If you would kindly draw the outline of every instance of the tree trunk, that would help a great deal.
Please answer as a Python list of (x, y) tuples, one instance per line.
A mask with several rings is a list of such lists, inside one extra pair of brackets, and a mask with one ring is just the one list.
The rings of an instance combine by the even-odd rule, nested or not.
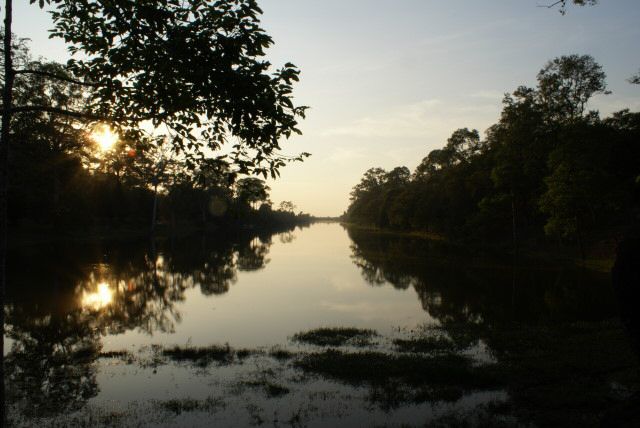
[(0, 389), (0, 398), (2, 402), (2, 411), (0, 423), (5, 426), (6, 416), (5, 372), (4, 367), (4, 333), (5, 319), (4, 315), (6, 280), (7, 226), (8, 180), (8, 166), (10, 135), (10, 131), (13, 83), (14, 77), (11, 46), (12, 12), (12, 0), (5, 0), (4, 37), (4, 75), (5, 83), (3, 95), (2, 128), (0, 132), (0, 302), (2, 306), (0, 313), (0, 325), (2, 329), (2, 338), (0, 342), (0, 376), (2, 380), (2, 385)]
[(155, 233), (157, 218), (157, 211), (158, 199), (157, 184), (154, 184), (154, 196), (152, 212), (151, 229), (150, 228), (151, 235), (154, 235)]
[(576, 229), (578, 242), (580, 251), (581, 257), (583, 264), (583, 266), (586, 261), (586, 254), (584, 240), (582, 234), (582, 229), (580, 220), (578, 216), (576, 216)]
[(517, 254), (518, 250), (517, 221), (517, 216), (514, 192), (512, 190), (511, 195), (511, 201), (512, 223), (512, 237), (514, 254)]

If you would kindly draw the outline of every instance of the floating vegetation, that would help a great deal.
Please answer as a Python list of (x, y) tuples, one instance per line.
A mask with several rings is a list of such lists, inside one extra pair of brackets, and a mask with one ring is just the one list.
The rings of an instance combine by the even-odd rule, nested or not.
[(288, 387), (280, 385), (270, 381), (265, 379), (261, 380), (244, 382), (244, 385), (255, 388), (259, 388), (263, 389), (266, 394), (269, 398), (273, 398), (282, 396), (287, 394), (291, 391)]
[(177, 415), (179, 415), (185, 412), (202, 411), (213, 413), (226, 408), (226, 404), (223, 399), (216, 397), (209, 397), (204, 400), (197, 400), (189, 398), (160, 401), (155, 402), (156, 406), (169, 411)]
[(401, 352), (426, 353), (441, 351), (453, 351), (455, 348), (455, 343), (447, 338), (439, 336), (430, 336), (426, 337), (418, 337), (407, 339), (394, 339), (393, 342), (397, 349)]
[(99, 354), (99, 358), (110, 359), (114, 359), (121, 360), (130, 364), (136, 361), (135, 357), (132, 353), (125, 350), (121, 350), (119, 351), (114, 351), (102, 352)]
[(378, 335), (376, 330), (340, 327), (325, 327), (295, 334), (292, 338), (293, 341), (321, 346), (341, 346), (348, 345), (362, 347), (370, 345), (372, 338)]
[(437, 356), (411, 355), (396, 355), (371, 351), (348, 353), (333, 349), (322, 352), (308, 354), (295, 362), (295, 366), (305, 371), (353, 384), (360, 384), (364, 383), (379, 384), (387, 382), (391, 379), (397, 379), (409, 385), (432, 384), (444, 384), (459, 385), (471, 388), (490, 387), (501, 385), (491, 366), (477, 367), (472, 366), (470, 359), (454, 354), (446, 354)]
[(235, 355), (239, 360), (243, 360), (253, 355), (255, 355), (261, 353), (260, 351), (252, 349), (242, 348), (244, 349), (240, 349), (236, 350)]
[(269, 351), (268, 355), (280, 361), (288, 360), (296, 356), (296, 354), (295, 353), (283, 348), (278, 347), (274, 347)]
[(205, 347), (186, 347), (182, 348), (177, 346), (162, 351), (162, 355), (174, 361), (181, 362), (191, 362), (200, 366), (206, 366), (214, 362), (221, 364), (231, 364), (236, 356), (236, 352), (227, 344), (225, 345), (213, 345)]
[[(430, 426), (572, 426), (579, 422), (583, 426), (609, 426), (601, 422), (637, 408), (634, 394), (640, 382), (640, 370), (619, 321), (500, 326), (497, 330), (453, 323), (401, 331), (402, 337), (377, 337), (376, 331), (351, 328), (323, 328), (296, 335), (296, 341), (322, 346), (331, 341), (347, 347), (288, 349), (283, 345), (266, 348), (233, 348), (228, 345), (169, 347), (154, 345), (142, 348), (134, 354), (124, 350), (95, 353), (96, 357), (104, 360), (106, 373), (117, 376), (121, 365), (136, 363), (146, 369), (179, 362), (161, 373), (159, 379), (149, 377), (152, 385), (173, 370), (182, 371), (190, 383), (193, 379), (226, 399), (216, 398), (196, 399), (187, 395), (172, 395), (172, 399), (150, 400), (131, 410), (137, 419), (156, 418), (151, 423), (160, 425), (165, 417), (175, 415), (177, 424), (213, 420), (222, 424), (264, 425), (275, 421), (301, 426), (326, 417), (349, 415), (364, 402), (368, 418), (380, 411), (390, 414), (415, 406), (429, 405), (439, 409), (432, 420), (419, 421)], [(13, 426), (32, 426), (36, 417), (45, 422), (37, 426), (115, 426), (130, 421), (128, 413), (84, 405), (97, 392), (96, 367), (90, 363), (75, 382), (70, 370), (52, 372), (58, 384), (54, 390), (56, 401), (51, 401), (52, 393), (45, 394), (52, 406), (29, 411), (43, 401), (39, 365), (26, 372), (38, 382), (10, 384), (10, 420)], [(493, 358), (488, 362), (479, 361), (472, 351), (477, 343), (487, 343)], [(27, 370), (27, 359), (10, 359), (9, 369)], [(250, 403), (242, 409), (247, 419), (237, 421), (238, 406)], [(370, 341), (369, 347), (353, 349), (358, 340)], [(216, 370), (197, 370), (217, 363)], [(125, 371), (149, 375), (148, 370)], [(62, 384), (62, 378), (73, 382)]]

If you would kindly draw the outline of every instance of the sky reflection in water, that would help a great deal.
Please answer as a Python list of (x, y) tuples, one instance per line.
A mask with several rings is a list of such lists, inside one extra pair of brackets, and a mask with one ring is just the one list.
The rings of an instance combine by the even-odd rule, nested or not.
[[(510, 320), (599, 317), (605, 318), (613, 312), (612, 299), (606, 288), (607, 276), (546, 264), (531, 264), (517, 268), (488, 259), (451, 252), (420, 240), (371, 234), (355, 230), (348, 233), (338, 224), (317, 224), (310, 228), (268, 237), (248, 236), (224, 242), (216, 237), (196, 238), (180, 243), (164, 242), (158, 245), (156, 256), (146, 245), (118, 246), (62, 255), (72, 259), (62, 264), (40, 254), (41, 268), (36, 272), (13, 265), (9, 300), (35, 319), (60, 316), (80, 310), (93, 312), (104, 338), (104, 350), (115, 350), (150, 344), (194, 344), (229, 343), (234, 346), (262, 346), (286, 342), (287, 338), (299, 331), (322, 326), (355, 326), (389, 332), (394, 327), (407, 327), (451, 321), (506, 322)], [(580, 297), (575, 291), (577, 286), (581, 287)], [(63, 271), (53, 266), (67, 266)]]

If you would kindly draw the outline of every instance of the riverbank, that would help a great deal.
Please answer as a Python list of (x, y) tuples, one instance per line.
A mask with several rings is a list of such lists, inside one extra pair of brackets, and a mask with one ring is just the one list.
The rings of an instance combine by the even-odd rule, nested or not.
[(304, 219), (297, 222), (277, 222), (244, 223), (240, 222), (220, 224), (212, 223), (205, 226), (199, 226), (186, 224), (174, 227), (170, 227), (166, 225), (159, 225), (152, 234), (148, 227), (140, 226), (128, 226), (58, 229), (47, 226), (32, 226), (18, 229), (14, 228), (9, 231), (8, 244), (10, 248), (64, 242), (74, 242), (78, 243), (99, 241), (108, 242), (120, 242), (148, 240), (152, 237), (158, 239), (179, 239), (202, 235), (221, 235), (225, 237), (251, 233), (255, 234), (268, 233), (274, 234), (293, 230), (297, 227), (307, 227), (315, 222), (313, 219)]

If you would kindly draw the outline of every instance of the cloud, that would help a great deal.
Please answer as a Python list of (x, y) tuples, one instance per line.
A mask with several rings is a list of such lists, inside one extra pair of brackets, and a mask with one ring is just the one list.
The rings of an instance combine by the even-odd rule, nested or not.
[(599, 110), (601, 117), (605, 117), (623, 109), (628, 109), (631, 111), (640, 111), (640, 98), (636, 97), (623, 97), (611, 98), (601, 95), (596, 97), (589, 103), (588, 108)]
[(350, 148), (338, 147), (329, 154), (326, 159), (330, 162), (337, 163), (351, 162), (357, 159), (361, 159), (366, 157), (366, 156), (363, 150), (358, 148)]
[[(325, 137), (390, 138), (414, 138), (418, 139), (435, 138), (441, 139), (449, 135), (454, 130), (461, 127), (476, 127), (484, 129), (498, 116), (500, 109), (500, 104), (494, 95), (492, 103), (485, 100), (477, 102), (462, 101), (450, 101), (446, 102), (436, 99), (429, 99), (418, 102), (394, 107), (375, 115), (365, 116), (346, 124), (325, 130), (321, 135)], [(486, 99), (488, 92), (484, 94)]]
[(495, 91), (487, 90), (482, 90), (474, 93), (470, 94), (470, 97), (475, 98), (490, 100), (499, 101), (501, 102), (504, 97), (504, 92)]

